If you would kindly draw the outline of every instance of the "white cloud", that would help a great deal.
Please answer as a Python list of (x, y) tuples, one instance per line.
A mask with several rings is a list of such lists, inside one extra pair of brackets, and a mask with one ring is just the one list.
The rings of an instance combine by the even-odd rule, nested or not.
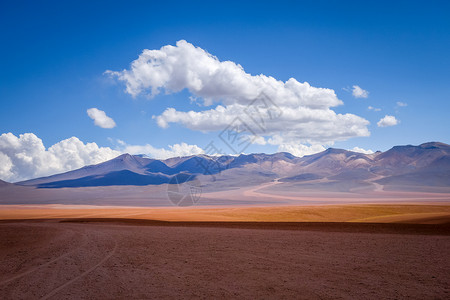
[[(182, 40), (174, 46), (169, 45), (157, 50), (144, 50), (137, 60), (132, 62), (130, 69), (117, 72), (105, 71), (126, 84), (126, 92), (135, 97), (140, 94), (152, 97), (162, 92), (173, 93), (188, 89), (192, 96), (196, 103), (202, 100), (204, 105), (220, 103), (217, 107), (200, 111), (178, 111), (174, 108), (167, 108), (160, 116), (154, 116), (158, 125), (166, 129), (171, 123), (179, 123), (192, 130), (207, 131), (221, 131), (238, 116), (258, 134), (270, 138), (277, 135), (279, 144), (292, 143), (325, 144), (354, 137), (371, 135), (367, 127), (369, 122), (363, 118), (352, 114), (337, 114), (331, 108), (342, 104), (332, 89), (312, 87), (308, 82), (302, 83), (293, 78), (284, 82), (263, 74), (254, 76), (245, 72), (242, 66), (231, 61), (222, 61), (202, 49)], [(263, 92), (276, 106), (278, 113), (276, 118), (268, 119), (263, 130), (256, 125), (252, 119), (244, 113), (244, 109)], [(262, 115), (269, 116), (269, 110), (262, 108)]]
[(112, 149), (108, 147), (100, 147), (95, 143), (84, 143), (76, 137), (72, 137), (59, 142), (46, 149), (42, 140), (32, 133), (28, 133), (22, 134), (18, 137), (11, 133), (5, 133), (0, 136), (0, 180), (11, 182), (15, 182), (39, 177), (52, 175), (77, 169), (87, 165), (100, 163), (114, 158), (124, 153), (137, 154), (145, 154), (154, 158), (162, 159), (179, 156), (187, 156), (204, 153), (200, 147), (184, 143), (169, 145), (168, 149), (160, 148), (156, 148), (150, 145), (129, 145), (121, 140), (114, 140), (117, 144), (117, 149)]
[(94, 119), (94, 124), (102, 128), (106, 128), (111, 129), (109, 128), (114, 128), (116, 125), (115, 121), (111, 118), (107, 116), (105, 112), (96, 108), (91, 108), (87, 110), (88, 117), (89, 116), (93, 121)]
[(119, 147), (120, 152), (125, 153), (134, 154), (144, 154), (150, 157), (157, 159), (165, 159), (173, 157), (185, 156), (189, 156), (204, 153), (203, 149), (195, 145), (190, 145), (184, 142), (179, 144), (169, 145), (168, 149), (160, 148), (156, 148), (149, 144), (143, 145), (131, 145), (127, 144), (121, 140), (117, 140)]
[(268, 144), (267, 143), (267, 142), (264, 137), (260, 136), (259, 136), (255, 138), (253, 142), (253, 144), (264, 145)]
[(293, 106), (304, 105), (317, 108), (335, 106), (342, 104), (333, 90), (329, 89), (311, 87), (308, 83), (301, 83), (292, 78), (285, 83), (269, 76), (261, 75), (253, 76), (245, 72), (241, 66), (231, 61), (222, 62), (204, 50), (182, 40), (177, 42), (176, 46), (167, 45), (158, 50), (144, 50), (137, 60), (133, 61), (131, 65), (131, 70), (124, 70), (119, 72), (105, 71), (126, 83), (126, 91), (133, 96), (143, 93), (154, 96), (160, 93), (162, 88), (169, 93), (178, 92), (186, 88), (196, 97), (204, 98), (205, 104), (211, 104), (215, 101), (221, 101), (225, 104), (241, 103), (245, 105), (249, 103), (262, 92), (265, 92), (268, 96), (276, 101), (278, 105), (289, 105)]
[(100, 147), (95, 143), (84, 143), (75, 137), (63, 140), (46, 149), (41, 139), (32, 133), (28, 133), (22, 134), (17, 137), (11, 133), (5, 133), (0, 136), (0, 179), (12, 182), (38, 177), (50, 175), (75, 169), (91, 164), (96, 164), (113, 158), (121, 154), (119, 152), (106, 147)]
[(368, 91), (363, 89), (357, 85), (353, 85), (352, 91), (352, 95), (356, 98), (368, 98), (369, 93)]
[(0, 179), (7, 180), (7, 181), (14, 177), (14, 175), (12, 171), (12, 167), (13, 165), (12, 161), (9, 156), (1, 152), (0, 151)]
[(409, 105), (407, 103), (398, 101), (397, 104), (396, 102), (397, 107), (405, 107)]
[(381, 109), (379, 108), (371, 107), (373, 106), (368, 106), (369, 111), (370, 110), (377, 111), (381, 111)]
[(381, 118), (377, 124), (378, 127), (385, 127), (397, 125), (399, 122), (394, 116), (386, 115), (382, 119)]
[(306, 155), (309, 155), (321, 152), (327, 149), (321, 145), (314, 145), (308, 146), (301, 144), (283, 144), (278, 147), (278, 151), (281, 152), (288, 152), (298, 157), (302, 157)]
[(370, 149), (367, 150), (359, 147), (353, 147), (355, 148), (348, 150), (350, 151), (366, 154), (372, 154), (375, 152)]
[[(295, 108), (285, 107), (282, 109), (283, 113), (281, 117), (270, 119), (269, 117), (265, 118), (265, 129), (263, 130), (257, 126), (249, 115), (243, 113), (245, 106), (238, 104), (233, 104), (225, 107), (220, 105), (213, 109), (197, 112), (192, 111), (186, 112), (181, 112), (177, 111), (173, 108), (166, 109), (161, 115), (156, 117), (157, 122), (160, 127), (167, 128), (169, 123), (180, 123), (189, 129), (201, 131), (218, 131), (222, 130), (232, 123), (237, 116), (257, 134), (269, 136), (278, 136), (280, 143), (290, 143), (298, 141), (314, 144), (320, 143), (329, 144), (337, 140), (345, 140), (352, 137), (359, 136), (368, 136), (369, 132), (366, 126), (370, 123), (366, 120), (353, 114), (337, 114), (333, 111), (329, 109), (314, 109), (302, 107)], [(264, 111), (262, 115), (268, 115), (268, 111)]]

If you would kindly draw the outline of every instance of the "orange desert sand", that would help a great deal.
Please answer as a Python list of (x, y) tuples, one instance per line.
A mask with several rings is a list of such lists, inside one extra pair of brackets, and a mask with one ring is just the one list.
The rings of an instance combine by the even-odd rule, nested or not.
[(218, 221), (222, 222), (233, 221), (262, 222), (360, 222), (383, 223), (399, 223), (436, 224), (450, 222), (450, 205), (443, 203), (434, 204), (353, 204), (331, 205), (297, 206), (237, 207), (224, 207), (220, 208), (200, 207), (149, 208), (145, 207), (111, 207), (71, 205), (6, 205), (0, 206), (0, 220), (25, 219), (48, 219), (95, 218), (145, 219), (149, 220), (170, 221)]

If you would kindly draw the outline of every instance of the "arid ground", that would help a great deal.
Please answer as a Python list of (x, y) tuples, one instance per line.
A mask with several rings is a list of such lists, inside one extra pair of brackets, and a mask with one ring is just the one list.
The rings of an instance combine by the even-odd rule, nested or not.
[(450, 205), (446, 202), (432, 202), (427, 204), (409, 203), (395, 203), (385, 204), (381, 203), (365, 204), (358, 204), (283, 206), (234, 206), (214, 207), (210, 206), (174, 207), (135, 207), (113, 206), (71, 205), (0, 205), (0, 220), (35, 219), (64, 219), (87, 218), (110, 218), (167, 221), (183, 221), (230, 222), (234, 221), (241, 222), (353, 222), (388, 223), (439, 224), (450, 222)]
[(110, 299), (133, 298), (253, 298), (348, 299), (448, 299), (450, 295), (450, 207), (444, 204), (426, 205), (352, 205), (341, 205), (288, 207), (192, 208), (111, 208), (58, 206), (4, 206), (0, 211), (0, 258), (0, 299)]

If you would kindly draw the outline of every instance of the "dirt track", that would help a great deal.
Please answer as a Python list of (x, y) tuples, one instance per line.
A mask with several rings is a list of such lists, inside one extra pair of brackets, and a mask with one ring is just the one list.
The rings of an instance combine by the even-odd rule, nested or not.
[[(369, 230), (360, 230), (364, 224), (331, 224), (291, 230), (283, 230), (275, 224), (266, 229), (217, 226), (172, 226), (157, 224), (148, 227), (130, 220), (126, 225), (116, 222), (90, 223), (60, 223), (53, 221), (5, 222), (0, 224), (0, 258), (0, 299), (49, 298), (77, 299), (84, 298), (96, 299), (127, 298), (194, 298), (348, 298), (367, 299), (388, 298), (413, 298), (417, 299), (448, 298), (450, 294), (450, 264), (448, 257), (450, 246), (450, 237), (447, 230), (435, 235), (418, 230), (420, 226), (408, 231), (409, 225), (399, 224), (384, 233), (377, 233), (376, 226)], [(353, 226), (351, 230), (343, 230), (345, 226)]]

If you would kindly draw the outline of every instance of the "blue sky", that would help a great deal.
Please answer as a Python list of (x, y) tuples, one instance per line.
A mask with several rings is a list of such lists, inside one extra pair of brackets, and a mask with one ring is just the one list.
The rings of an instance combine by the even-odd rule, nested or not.
[[(183, 143), (203, 147), (218, 136), (219, 131), (192, 130), (180, 122), (171, 123), (168, 128), (161, 128), (152, 116), (160, 116), (169, 106), (181, 112), (210, 110), (224, 103), (218, 100), (211, 106), (189, 102), (193, 93), (187, 89), (174, 93), (163, 91), (151, 99), (143, 94), (133, 96), (125, 92), (126, 82), (103, 73), (107, 70), (130, 70), (130, 65), (146, 49), (156, 50), (183, 40), (212, 54), (220, 61), (230, 61), (241, 65), (247, 74), (270, 76), (283, 83), (294, 77), (299, 83), (308, 82), (312, 87), (332, 89), (344, 104), (329, 108), (338, 114), (352, 114), (371, 122), (366, 127), (371, 136), (355, 136), (348, 139), (313, 143), (347, 149), (356, 147), (383, 151), (400, 144), (418, 144), (429, 141), (449, 142), (450, 112), (450, 3), (446, 1), (330, 1), (225, 2), (129, 1), (123, 2), (43, 1), (0, 3), (1, 48), (0, 70), (0, 133), (11, 133), (18, 138), (20, 134), (32, 133), (41, 140), (46, 148), (71, 137), (76, 137), (84, 143), (93, 142), (100, 146), (122, 151), (126, 145), (150, 145), (158, 149), (167, 149), (171, 145)], [(114, 120), (116, 126), (112, 128), (97, 127), (86, 111), (90, 108), (97, 108)], [(281, 145), (265, 143), (266, 145), (252, 144), (245, 152), (276, 152)], [(397, 125), (380, 127), (376, 124), (386, 115), (395, 117)], [(354, 98), (351, 88), (356, 85), (369, 92), (367, 98)], [(286, 143), (312, 145), (304, 140), (290, 139)], [(397, 102), (408, 104), (399, 108)]]

